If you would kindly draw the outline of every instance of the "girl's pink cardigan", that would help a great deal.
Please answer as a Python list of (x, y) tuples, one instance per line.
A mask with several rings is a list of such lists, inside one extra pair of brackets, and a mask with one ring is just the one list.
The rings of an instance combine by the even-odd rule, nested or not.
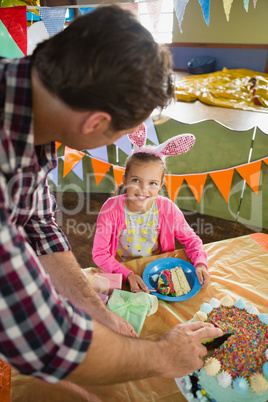
[[(94, 261), (97, 266), (110, 273), (123, 273), (124, 282), (131, 271), (126, 268), (115, 259), (119, 234), (121, 230), (126, 229), (124, 209), (126, 194), (110, 198), (104, 203), (97, 220), (97, 226), (92, 253)], [(185, 244), (185, 251), (195, 267), (199, 263), (204, 264), (207, 268), (207, 257), (206, 253), (203, 249), (203, 245), (201, 240), (189, 226), (179, 208), (170, 200), (164, 197), (158, 196), (156, 199), (159, 211), (159, 224), (157, 228), (159, 232), (159, 241), (160, 253), (163, 253), (175, 250), (175, 238), (177, 238), (181, 244)]]

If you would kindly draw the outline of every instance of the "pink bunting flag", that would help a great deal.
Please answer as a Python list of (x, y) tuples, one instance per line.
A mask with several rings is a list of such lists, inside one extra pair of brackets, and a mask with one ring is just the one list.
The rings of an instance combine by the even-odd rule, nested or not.
[(258, 0), (253, 0), (254, 8), (256, 7), (257, 1)]
[(184, 17), (185, 9), (189, 1), (190, 0), (174, 0), (174, 7), (178, 21), (179, 25), (180, 31), (182, 34), (182, 29), (181, 27), (182, 21)]

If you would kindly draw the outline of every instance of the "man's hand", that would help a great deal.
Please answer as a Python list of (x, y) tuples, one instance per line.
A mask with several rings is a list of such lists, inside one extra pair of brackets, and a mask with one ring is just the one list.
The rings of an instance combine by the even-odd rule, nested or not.
[(222, 336), (222, 331), (211, 324), (198, 322), (178, 325), (171, 330), (165, 333), (157, 341), (122, 336), (99, 323), (95, 321), (94, 326), (93, 339), (86, 356), (80, 364), (66, 379), (78, 385), (86, 386), (91, 385), (105, 385), (140, 379), (159, 375), (163, 377), (168, 377), (172, 378), (181, 377), (201, 368), (203, 364), (202, 358), (207, 354), (206, 346), (201, 345), (202, 341), (208, 338)]
[(58, 292), (78, 307), (86, 311), (92, 318), (97, 320), (114, 331), (126, 336), (137, 337), (137, 334), (131, 325), (121, 317), (108, 309), (100, 298), (91, 286), (83, 273), (74, 256), (69, 250), (65, 252), (56, 252), (51, 254), (39, 256), (39, 259), (45, 270), (50, 276), (52, 283)]
[(135, 292), (135, 290), (140, 290), (140, 289), (147, 293), (149, 293), (148, 287), (145, 284), (140, 276), (133, 273), (129, 273), (127, 277), (127, 280), (129, 284), (131, 292)]
[(202, 286), (202, 288), (206, 287), (209, 283), (210, 279), (210, 276), (207, 269), (205, 265), (201, 264), (197, 264), (196, 269), (196, 273), (199, 281)]
[(105, 322), (105, 320), (99, 319), (98, 321), (103, 323), (103, 324), (108, 326), (109, 328), (122, 335), (136, 337), (138, 337), (137, 333), (129, 322), (125, 321), (122, 317), (111, 311), (110, 312), (109, 320)]
[(224, 333), (220, 329), (215, 327), (210, 323), (192, 322), (190, 323), (178, 325), (171, 330), (163, 334), (158, 340), (159, 345), (157, 346), (157, 350), (160, 355), (159, 356), (161, 375), (165, 377), (182, 377), (196, 370), (200, 369), (203, 365), (202, 359), (207, 353), (207, 348), (200, 343), (207, 339), (221, 336)]

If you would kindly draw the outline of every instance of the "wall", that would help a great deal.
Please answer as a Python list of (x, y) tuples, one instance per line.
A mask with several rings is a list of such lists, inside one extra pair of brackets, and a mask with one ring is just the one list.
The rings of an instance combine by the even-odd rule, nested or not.
[(224, 67), (230, 68), (248, 68), (257, 71), (264, 72), (268, 72), (268, 25), (267, 21), (268, 13), (268, 0), (258, 0), (255, 10), (250, 0), (248, 13), (244, 10), (243, 0), (234, 0), (232, 4), (229, 21), (227, 21), (223, 6), (222, 0), (213, 0), (210, 4), (210, 23), (208, 27), (204, 20), (201, 7), (198, 0), (190, 0), (185, 10), (184, 18), (182, 22), (182, 33), (180, 32), (177, 18), (174, 13), (174, 22), (173, 41), (171, 48), (174, 59), (175, 68), (180, 69), (187, 69), (187, 63), (191, 58), (201, 56), (214, 56), (216, 59), (216, 70), (220, 70)]

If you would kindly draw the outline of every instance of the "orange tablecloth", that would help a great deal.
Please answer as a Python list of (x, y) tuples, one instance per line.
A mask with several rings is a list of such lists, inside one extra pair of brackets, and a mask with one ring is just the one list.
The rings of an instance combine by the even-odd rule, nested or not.
[[(146, 318), (141, 337), (154, 339), (160, 334), (177, 324), (185, 322), (191, 319), (202, 303), (207, 302), (213, 297), (220, 298), (227, 292), (236, 300), (242, 296), (247, 305), (253, 304), (262, 312), (268, 312), (268, 235), (262, 234), (255, 234), (208, 244), (204, 246), (208, 254), (209, 269), (211, 277), (211, 283), (206, 289), (202, 289), (194, 298), (184, 302), (170, 303), (159, 300), (159, 308), (155, 314)], [(91, 387), (87, 389), (82, 389), (74, 386), (65, 380), (56, 385), (50, 385), (30, 377), (22, 376), (12, 369), (11, 384), (12, 402), (82, 402), (86, 401), (95, 402), (105, 401), (114, 402), (146, 402), (159, 401), (176, 402), (185, 401), (174, 380), (157, 377), (105, 387)], [(164, 257), (175, 257), (187, 259), (183, 249), (155, 257), (150, 257), (125, 264), (141, 275), (148, 263), (157, 258)]]

